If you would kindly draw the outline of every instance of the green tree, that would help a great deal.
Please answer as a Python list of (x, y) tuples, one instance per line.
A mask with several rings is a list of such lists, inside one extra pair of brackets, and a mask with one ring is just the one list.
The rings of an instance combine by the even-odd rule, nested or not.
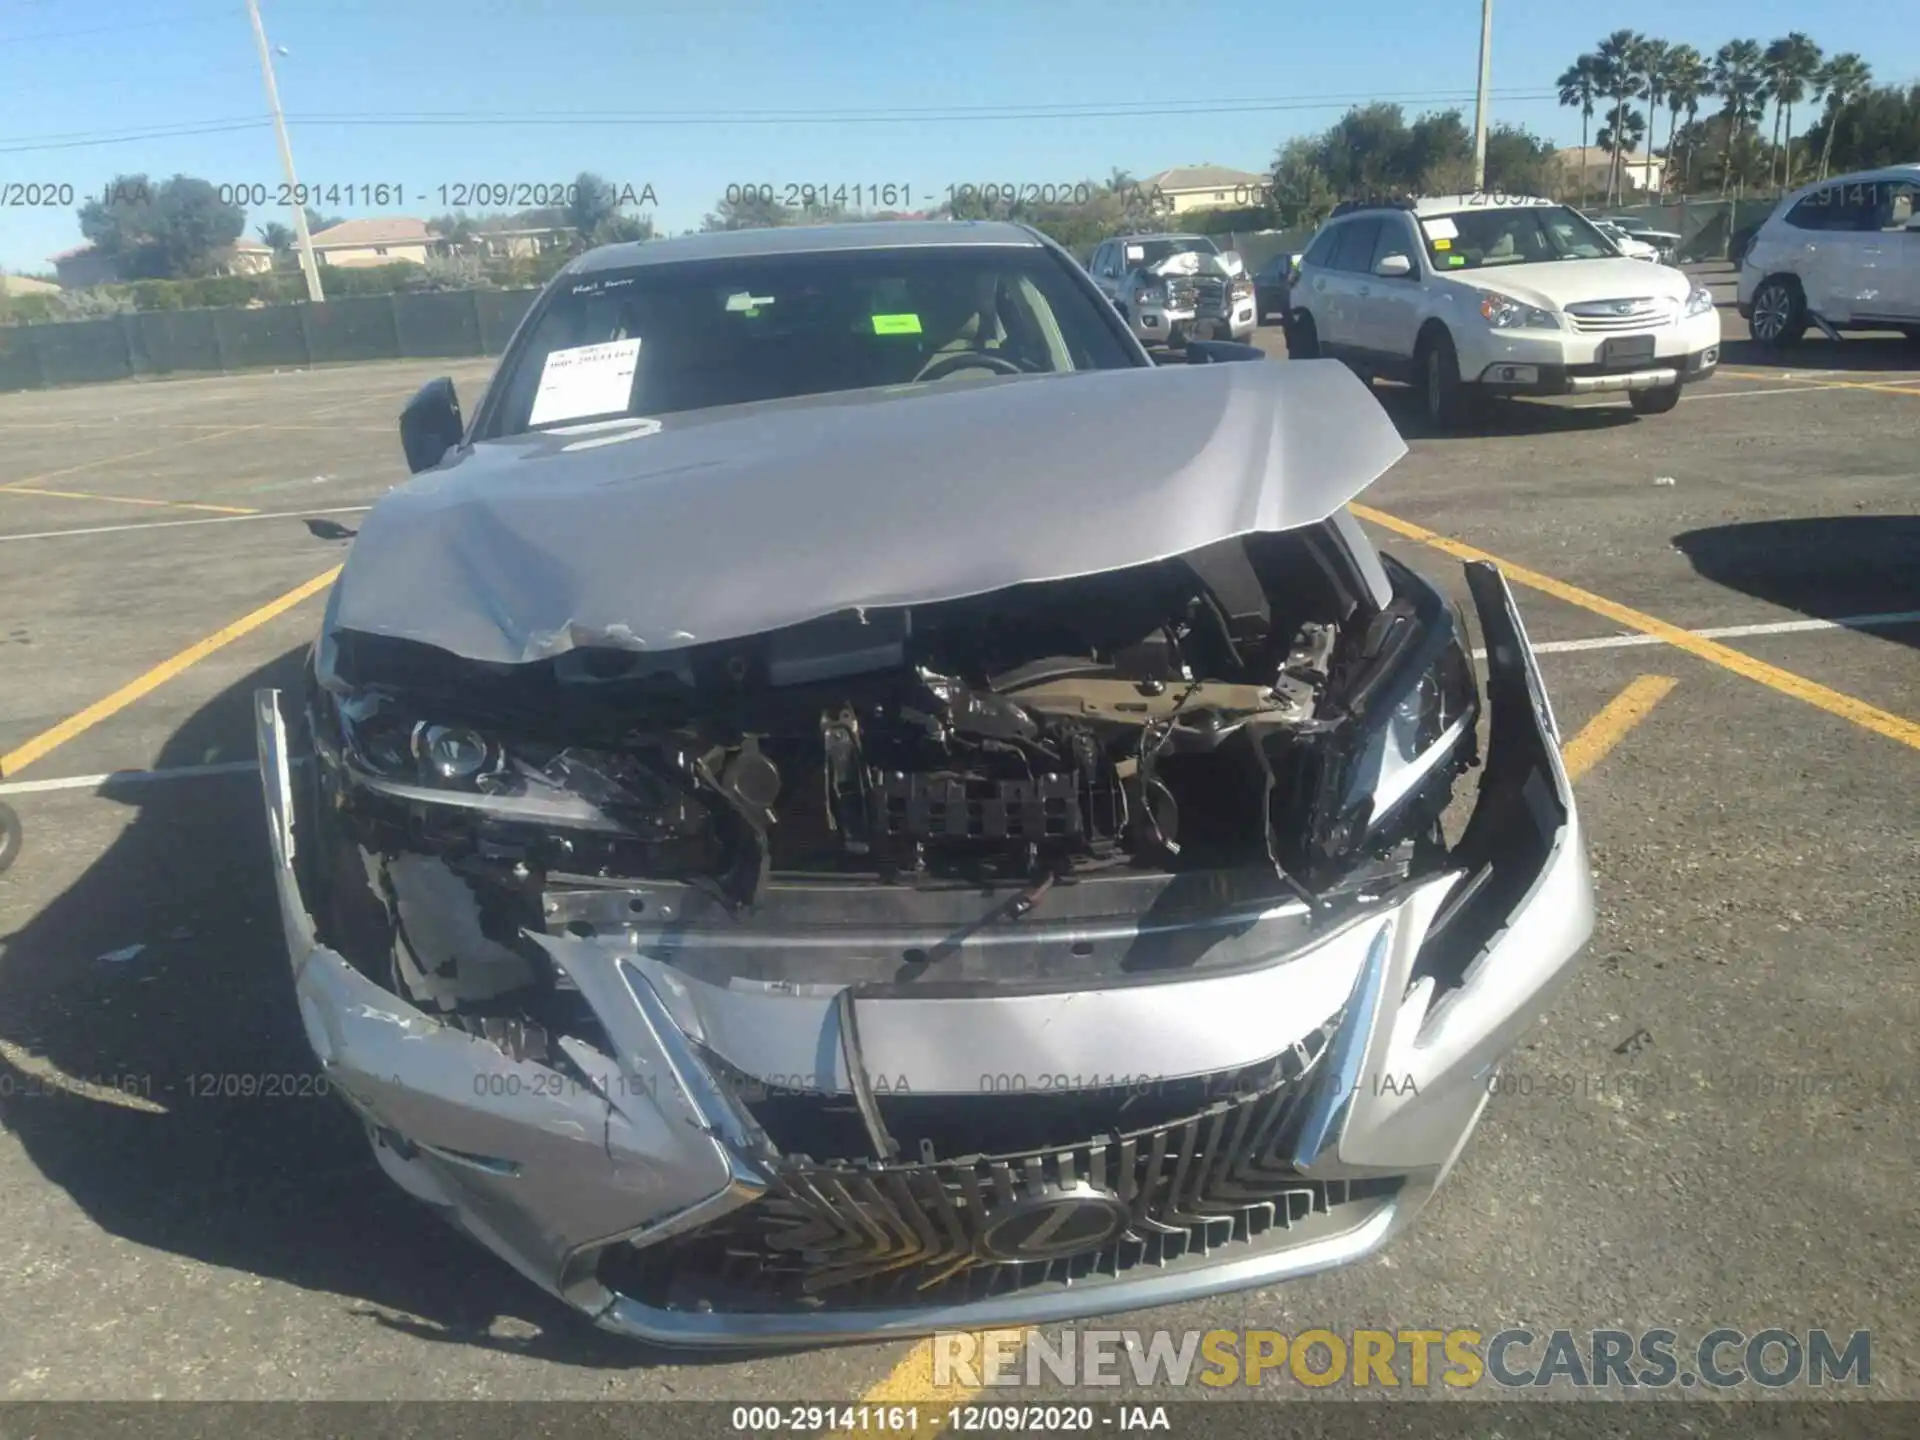
[(573, 182), (572, 194), (564, 210), (565, 224), (574, 231), (578, 241), (582, 245), (594, 243), (593, 236), (618, 214), (618, 191), (612, 183), (591, 172), (582, 171)]
[(1605, 72), (1603, 64), (1595, 54), (1589, 53), (1580, 56), (1556, 81), (1560, 106), (1579, 109), (1582, 122), (1581, 150), (1582, 162), (1579, 174), (1581, 199), (1585, 201), (1586, 157), (1590, 123), (1594, 115), (1596, 102), (1601, 95)]
[(341, 217), (333, 216), (324, 216), (312, 207), (303, 207), (303, 214), (310, 235), (336, 226), (342, 222)]
[[(1856, 96), (1828, 122), (1823, 122), (1823, 128), (1832, 133), (1831, 169), (1842, 173), (1909, 162), (1920, 153), (1920, 84), (1906, 88), (1884, 87), (1870, 89)], [(1827, 145), (1824, 134), (1821, 138), (1823, 150)]]
[(1607, 202), (1611, 204), (1614, 200), (1624, 158), (1617, 143), (1623, 131), (1623, 115), (1630, 100), (1640, 97), (1644, 92), (1640, 56), (1646, 40), (1639, 32), (1622, 29), (1614, 31), (1602, 41), (1595, 52), (1602, 65), (1602, 92), (1611, 102), (1609, 126), (1603, 135), (1611, 134), (1616, 142), (1611, 144), (1603, 137), (1600, 143), (1610, 150)]
[(1276, 219), (1282, 228), (1316, 227), (1328, 217), (1339, 198), (1334, 186), (1322, 165), (1321, 138), (1298, 137), (1287, 142), (1276, 155), (1271, 178)]
[(116, 177), (105, 193), (78, 208), (81, 233), (128, 278), (162, 278), (205, 275), (212, 271), (221, 253), (244, 233), (245, 213), (241, 206), (222, 203), (212, 182), (180, 174), (155, 187), (144, 175)]
[[(1670, 114), (1668, 141), (1665, 153), (1666, 164), (1662, 181), (1663, 192), (1673, 164), (1676, 131), (1682, 111), (1687, 114), (1690, 128), (1697, 120), (1701, 101), (1712, 93), (1711, 75), (1703, 56), (1691, 45), (1678, 45), (1669, 52), (1666, 64), (1665, 93)], [(1686, 150), (1681, 193), (1686, 195), (1692, 167), (1692, 147), (1690, 143)]]
[[(744, 187), (735, 198), (723, 198), (704, 219), (702, 229), (706, 231), (721, 231), (769, 228), (795, 223), (798, 214), (774, 198)], [(956, 215), (956, 218), (977, 218)]]
[(1804, 32), (1795, 31), (1770, 43), (1762, 56), (1767, 95), (1775, 105), (1774, 143), (1769, 165), (1769, 180), (1782, 190), (1791, 182), (1792, 134), (1792, 113), (1794, 105), (1806, 99), (1808, 88), (1818, 75), (1822, 59), (1821, 48)]
[[(1649, 155), (1653, 148), (1658, 113), (1664, 97), (1669, 56), (1672, 50), (1671, 44), (1663, 39), (1649, 37), (1642, 40), (1634, 55), (1642, 91), (1647, 101), (1647, 112), (1643, 135)], [(1643, 180), (1651, 177), (1643, 170)]]
[(259, 227), (256, 233), (261, 243), (267, 246), (278, 255), (286, 253), (293, 247), (296, 238), (292, 229), (287, 225), (276, 222), (270, 222)]
[(1716, 52), (1712, 69), (1713, 88), (1723, 99), (1723, 114), (1726, 118), (1722, 164), (1722, 194), (1735, 174), (1744, 175), (1744, 170), (1736, 165), (1734, 152), (1739, 145), (1748, 124), (1756, 124), (1764, 114), (1763, 50), (1756, 40), (1744, 39), (1727, 42)]
[(1832, 57), (1821, 67), (1814, 81), (1816, 97), (1824, 97), (1826, 104), (1824, 131), (1817, 174), (1823, 179), (1829, 174), (1837, 116), (1871, 88), (1871, 69), (1861, 56), (1853, 52), (1843, 52)]
[(457, 255), (470, 249), (480, 232), (478, 222), (462, 211), (442, 215), (429, 220), (427, 224), (428, 231), (439, 237), (449, 252)]
[(1501, 122), (1491, 127), (1488, 134), (1486, 158), (1486, 183), (1488, 188), (1505, 193), (1551, 197), (1558, 187), (1553, 144), (1523, 128)]

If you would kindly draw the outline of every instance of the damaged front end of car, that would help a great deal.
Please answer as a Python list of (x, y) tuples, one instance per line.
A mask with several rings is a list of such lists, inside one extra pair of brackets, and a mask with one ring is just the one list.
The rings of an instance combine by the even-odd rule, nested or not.
[[(305, 1029), (333, 1084), (363, 1116), (382, 1167), (546, 1288), (620, 1332), (678, 1346), (849, 1339), (1063, 1319), (1273, 1282), (1369, 1254), (1414, 1213), (1451, 1166), (1480, 1114), (1492, 1070), (1543, 1005), (1592, 925), (1588, 869), (1551, 715), (1508, 588), (1491, 566), (1467, 567), (1488, 659), (1486, 721), (1460, 615), (1427, 581), (1375, 553), (1344, 510), (1312, 523), (1240, 534), (1145, 563), (912, 603), (847, 610), (667, 651), (578, 644), (544, 659), (481, 659), (344, 624), (336, 594), (301, 697), (261, 691), (257, 719), (282, 909)], [(1479, 767), (1479, 798), (1456, 838), (1442, 825), (1457, 777)]]

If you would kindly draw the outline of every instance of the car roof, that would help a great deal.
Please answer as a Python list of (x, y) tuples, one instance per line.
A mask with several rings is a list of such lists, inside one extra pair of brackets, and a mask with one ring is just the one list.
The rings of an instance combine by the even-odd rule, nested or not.
[(1025, 226), (1001, 221), (914, 221), (903, 220), (792, 226), (709, 232), (596, 247), (574, 260), (566, 272), (571, 274), (699, 261), (771, 255), (964, 246), (1040, 248), (1043, 240)]

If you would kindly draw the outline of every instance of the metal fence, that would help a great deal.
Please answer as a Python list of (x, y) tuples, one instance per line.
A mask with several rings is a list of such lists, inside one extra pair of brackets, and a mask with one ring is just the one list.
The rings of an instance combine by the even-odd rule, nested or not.
[(186, 372), (221, 372), (271, 367), (286, 368), (377, 359), (463, 357), (499, 354), (537, 293), (536, 289), (455, 291), (361, 297), (280, 306), (137, 312), (88, 321), (0, 326), (0, 393)]

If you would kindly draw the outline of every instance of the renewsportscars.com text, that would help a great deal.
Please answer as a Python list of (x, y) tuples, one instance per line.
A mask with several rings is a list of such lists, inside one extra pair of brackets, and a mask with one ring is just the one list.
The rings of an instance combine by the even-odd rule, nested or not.
[(1491, 1332), (1459, 1327), (1423, 1329), (1153, 1331), (1097, 1329), (936, 1335), (933, 1340), (933, 1384), (975, 1388), (1056, 1385), (1080, 1386), (1255, 1387), (1272, 1384), (1378, 1389), (1406, 1387), (1536, 1389), (1562, 1385), (1582, 1389), (1703, 1389), (1870, 1386), (1871, 1332), (1712, 1329), (1689, 1341), (1673, 1330), (1535, 1330), (1513, 1327)]

